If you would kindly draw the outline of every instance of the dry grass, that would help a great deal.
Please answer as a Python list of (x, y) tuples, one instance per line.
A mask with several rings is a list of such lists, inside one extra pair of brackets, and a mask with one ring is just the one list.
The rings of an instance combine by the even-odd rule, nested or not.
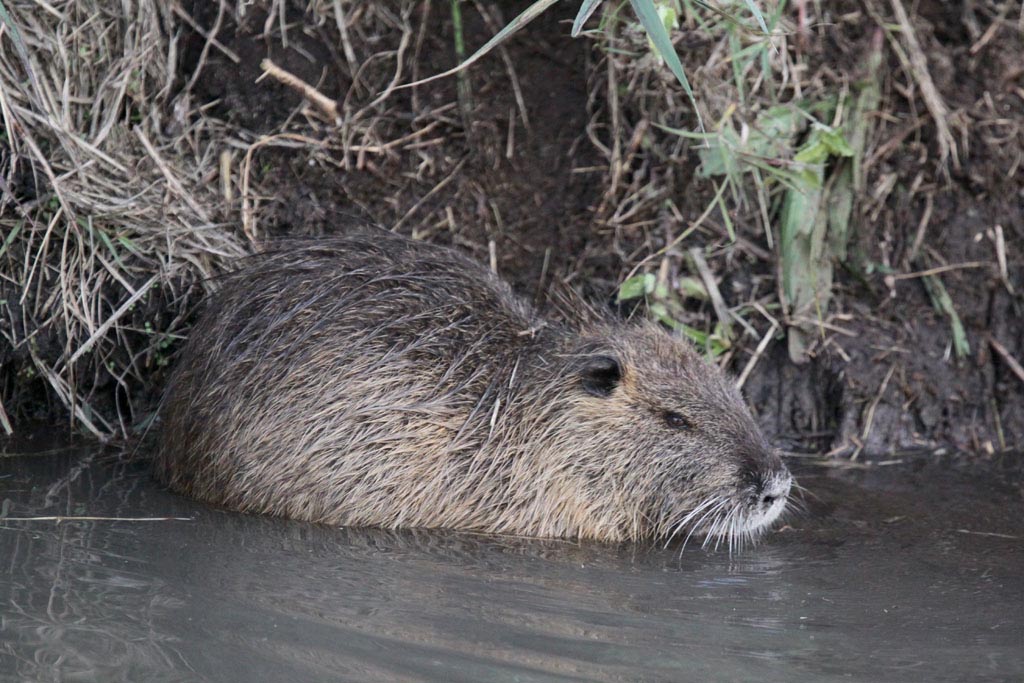
[[(214, 275), (224, 261), (242, 254), (241, 242), (216, 213), (217, 150), (201, 119), (190, 116), (187, 95), (175, 94), (177, 35), (168, 4), (155, 0), (143, 0), (127, 5), (116, 0), (96, 0), (68, 3), (2, 0), (6, 11), (0, 55), (0, 110), (5, 136), (2, 172), (3, 208), (0, 218), (0, 333), (9, 348), (0, 350), (4, 370), (0, 396), (14, 400), (35, 375), (44, 379), (52, 395), (67, 407), (78, 425), (99, 438), (126, 432), (140, 416), (133, 412), (139, 389), (148, 385), (169, 339), (181, 332), (181, 319), (195, 292), (183, 284)], [(117, 384), (115, 405), (95, 405), (96, 387)]]
[[(438, 130), (455, 126), (456, 104), (425, 103), (414, 90), (404, 103), (412, 118), (387, 106), (397, 85), (420, 77), (418, 58), (427, 24), (410, 20), (419, 3), (408, 1), (393, 7), (378, 2), (311, 1), (306, 18), (337, 30), (348, 69), (349, 91), (336, 101), (268, 60), (267, 75), (300, 90), (309, 100), (276, 129), (259, 135), (221, 120), (191, 95), (214, 51), (239, 64), (241, 58), (217, 38), (227, 20), (239, 25), (259, 9), (246, 2), (220, 2), (213, 25), (203, 27), (177, 1), (142, 0), (127, 6), (117, 0), (50, 3), (33, 0), (0, 0), (0, 112), (3, 118), (0, 165), (0, 336), (0, 430), (10, 434), (17, 417), (24, 419), (40, 401), (38, 386), (64, 406), (76, 426), (102, 439), (127, 434), (147, 423), (155, 386), (172, 344), (187, 333), (187, 322), (200, 296), (216, 284), (209, 280), (267, 236), (259, 221), (270, 190), (261, 187), (260, 156), (271, 150), (286, 150), (338, 171), (378, 175), (398, 157), (419, 159), (419, 176), (450, 181), (463, 166), (444, 155)], [(264, 38), (287, 46), (302, 29), (288, 24), (283, 1), (265, 2)], [(179, 73), (185, 26), (204, 37), (202, 52), (192, 73)], [(418, 202), (396, 221), (399, 226), (417, 213)]]
[[(506, 226), (498, 204), (473, 174), (517, 157), (522, 139), (533, 134), (516, 63), (503, 44), (491, 59), (515, 96), (506, 120), (468, 120), (493, 94), (454, 88), (399, 87), (438, 73), (424, 58), (430, 31), (451, 18), (451, 4), (440, 0), (307, 0), (303, 12), (281, 0), (220, 2), (207, 18), (192, 17), (178, 1), (136, 0), (127, 16), (120, 0), (49, 3), (44, 0), (0, 0), (7, 14), (0, 37), (0, 112), (5, 139), (0, 143), (0, 336), (0, 429), (11, 431), (22, 389), (44, 384), (86, 431), (104, 437), (127, 432), (142, 419), (140, 393), (152, 386), (170, 341), (186, 333), (186, 319), (207, 279), (270, 234), (276, 188), (265, 171), (282, 152), (337, 174), (346, 202), (383, 225), (427, 237), (445, 233), (456, 243), (465, 223), (483, 224), (484, 243), (470, 245), (496, 263), (496, 240)], [(745, 0), (680, 1), (679, 24), (671, 33), (708, 133), (699, 136), (691, 100), (651, 48), (647, 36), (623, 3), (603, 2), (583, 34), (593, 47), (586, 77), (590, 123), (584, 135), (604, 163), (579, 169), (599, 188), (591, 213), (595, 239), (621, 262), (620, 280), (649, 300), (651, 313), (682, 330), (747, 378), (771, 347), (785, 336), (796, 361), (829, 352), (844, 358), (850, 312), (836, 299), (831, 268), (840, 263), (857, 279), (874, 281), (894, 299), (899, 282), (920, 278), (948, 323), (951, 346), (964, 327), (943, 283), (967, 267), (991, 268), (1012, 295), (1013, 252), (998, 225), (992, 227), (993, 258), (950, 258), (934, 247), (933, 210), (950, 175), (982, 146), (1008, 180), (1021, 170), (1024, 125), (1006, 106), (1019, 92), (956, 108), (930, 54), (936, 43), (909, 3), (899, 0), (758, 2), (772, 37), (766, 39)], [(287, 87), (304, 100), (277, 127), (257, 133), (218, 118), (192, 94), (214, 55), (241, 64), (221, 29), (252, 22), (257, 13), (263, 44), (302, 50), (303, 34), (336, 36), (336, 61), (303, 76), (282, 60), (267, 60), (259, 87)], [(1019, 0), (980, 0), (972, 5), (970, 54), (986, 58), (1002, 34), (1024, 31)], [(462, 17), (479, 17), (493, 34), (506, 22), (490, 3), (462, 2)], [(185, 28), (204, 37), (197, 65), (188, 73), (179, 73)], [(876, 253), (847, 255), (858, 226), (870, 226)], [(920, 205), (908, 245), (898, 234), (909, 205)], [(995, 342), (990, 347), (1013, 369), (1014, 350)], [(822, 51), (826, 34), (839, 37), (840, 57)], [(871, 72), (884, 54), (901, 68)], [(483, 39), (466, 35), (464, 48)]]

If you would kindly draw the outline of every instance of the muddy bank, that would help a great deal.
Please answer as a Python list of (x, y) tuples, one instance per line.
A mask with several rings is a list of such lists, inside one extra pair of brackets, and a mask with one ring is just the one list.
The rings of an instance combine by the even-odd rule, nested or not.
[[(801, 322), (791, 314), (782, 283), (779, 219), (786, 188), (743, 185), (726, 187), (696, 141), (675, 137), (662, 127), (697, 128), (688, 99), (645, 48), (644, 37), (617, 15), (601, 18), (604, 33), (569, 39), (573, 8), (556, 6), (491, 55), (457, 78), (399, 90), (393, 88), (455, 65), (450, 7), (428, 2), (348, 3), (341, 18), (322, 3), (195, 4), (167, 18), (176, 38), (174, 86), (151, 106), (176, 113), (171, 123), (188, 133), (162, 150), (202, 158), (203, 202), (216, 229), (252, 250), (262, 240), (288, 234), (327, 234), (366, 221), (464, 250), (493, 266), (525, 296), (545, 306), (550, 290), (568, 284), (624, 315), (649, 315), (650, 306), (616, 305), (615, 290), (628, 276), (649, 273), (672, 292), (672, 320), (702, 335), (717, 335), (723, 305), (736, 330), (717, 360), (746, 377), (745, 390), (769, 433), (784, 448), (852, 453), (951, 448), (989, 457), (1024, 441), (1024, 378), (1013, 364), (1024, 359), (1024, 172), (1024, 97), (1022, 35), (1011, 2), (919, 3), (906, 18), (910, 31), (892, 31), (898, 4), (866, 0), (817, 6), (799, 2), (777, 14), (776, 52), (736, 76), (729, 54), (759, 39), (743, 24), (735, 35), (705, 16), (686, 15), (672, 33), (710, 130), (724, 121), (749, 138), (773, 103), (817, 113), (840, 94), (861, 92), (871, 55), (878, 55), (878, 104), (862, 116), (869, 123), (857, 167), (863, 177), (852, 204), (841, 257), (830, 258), (830, 300)], [(91, 414), (101, 414), (114, 432), (147, 422), (165, 363), (196, 311), (195, 282), (232, 262), (225, 249), (198, 257), (206, 271), (181, 270), (158, 303), (167, 314), (118, 318), (112, 328), (126, 339), (152, 319), (156, 334), (145, 337), (147, 368), (138, 369), (139, 350), (118, 357), (80, 348), (66, 327), (40, 325), (29, 353), (30, 319), (8, 303), (11, 350), (4, 357), (2, 405), (18, 420), (66, 411), (68, 393), (54, 397), (54, 379), (36, 369), (55, 356), (54, 376), (79, 383)], [(464, 3), (461, 20), (469, 53), (521, 10), (522, 2)], [(336, 103), (333, 117), (263, 70), (264, 58)], [(806, 354), (796, 364), (787, 338), (795, 329), (805, 336)], [(947, 136), (934, 115), (930, 86), (945, 105)], [(905, 40), (911, 31), (928, 70), (924, 79)], [(35, 247), (15, 242), (5, 257), (25, 259)], [(849, 161), (831, 156), (823, 171), (831, 179)], [(128, 296), (119, 291), (103, 300), (116, 312)], [(807, 127), (793, 134), (794, 149), (812, 135)], [(135, 370), (105, 375), (111, 362)], [(684, 294), (695, 281), (704, 295)], [(693, 248), (708, 266), (700, 273)]]
[[(977, 51), (970, 16), (926, 2), (914, 20), (948, 106), (958, 113), (959, 167), (941, 163), (932, 152), (935, 134), (914, 92), (908, 92), (899, 56), (887, 51), (883, 68), (887, 110), (878, 114), (874, 157), (853, 223), (849, 262), (838, 267), (832, 309), (820, 329), (820, 343), (807, 364), (793, 364), (781, 338), (768, 346), (748, 381), (747, 392), (771, 434), (794, 447), (877, 452), (950, 446), (986, 454), (1012, 446), (1024, 436), (1024, 384), (990, 340), (1015, 359), (1024, 356), (1021, 299), (1024, 187), (1019, 173), (1024, 105), (1016, 61), (1021, 37), (1008, 26)], [(657, 131), (644, 124), (640, 95), (623, 90), (620, 116), (633, 117), (640, 143), (613, 169), (599, 148), (613, 122), (599, 84), (605, 58), (594, 42), (565, 37), (571, 7), (548, 13), (466, 75), (473, 96), (467, 119), (460, 118), (454, 77), (396, 94), (375, 126), (405, 131), (405, 120), (420, 121), (423, 145), (350, 159), (316, 150), (260, 153), (262, 202), (258, 229), (266, 234), (329, 233), (357, 221), (368, 221), (467, 249), (483, 262), (489, 260), (528, 297), (541, 299), (553, 280), (568, 281), (609, 304), (620, 281), (676, 237), (715, 189), (698, 175), (700, 158), (658, 159)], [(277, 34), (262, 37), (266, 16), (255, 13), (239, 27), (227, 22), (219, 38), (245, 57), (241, 76), (225, 56), (209, 52), (194, 94), (219, 106), (228, 120), (256, 131), (273, 131), (303, 106), (296, 92), (260, 76), (256, 61), (266, 56), (331, 97), (359, 98), (342, 55), (327, 56), (338, 42), (331, 25), (290, 33), (291, 48), (283, 48)], [(673, 246), (669, 266), (678, 272), (689, 245), (704, 242), (727, 306), (738, 306), (771, 292), (778, 263), (755, 222), (736, 213), (739, 244), (703, 234)], [(803, 59), (814, 68), (838, 71), (836, 82), (858, 78), (856, 57), (867, 53), (872, 35), (869, 13), (849, 2), (849, 16), (805, 36)], [(451, 16), (444, 10), (409, 6), (409, 25), (427, 28), (416, 37), (415, 67), (408, 78), (436, 73), (453, 66)], [(609, 176), (653, 178), (646, 190), (680, 208), (680, 217), (636, 215), (626, 222), (609, 214), (616, 200)], [(948, 317), (936, 309), (917, 271), (938, 267), (972, 349), (965, 359), (954, 356)], [(514, 2), (465, 11), (466, 35), (474, 48), (488, 35), (488, 24), (503, 24), (515, 10)], [(764, 318), (750, 320), (757, 333), (742, 338), (728, 362), (738, 373), (767, 329)], [(995, 226), (1000, 226), (1007, 262), (1005, 281), (996, 266)], [(708, 329), (711, 307), (699, 303), (689, 312)], [(296, 11), (288, 17), (302, 26), (312, 15)], [(619, 86), (672, 88), (665, 82)], [(187, 60), (205, 43), (197, 36)], [(319, 139), (332, 139), (338, 131), (327, 128)]]

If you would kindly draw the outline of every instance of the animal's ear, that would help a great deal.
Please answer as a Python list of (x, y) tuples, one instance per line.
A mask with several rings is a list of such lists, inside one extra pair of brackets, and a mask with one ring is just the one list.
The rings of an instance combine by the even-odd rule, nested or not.
[(584, 391), (594, 396), (601, 397), (608, 397), (621, 380), (621, 368), (618, 360), (611, 356), (601, 355), (587, 357), (583, 363), (580, 374)]

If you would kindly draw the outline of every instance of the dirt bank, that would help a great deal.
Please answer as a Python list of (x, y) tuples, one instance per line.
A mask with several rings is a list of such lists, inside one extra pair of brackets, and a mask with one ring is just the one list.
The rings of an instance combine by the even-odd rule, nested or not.
[[(726, 321), (732, 337), (706, 346), (745, 381), (745, 390), (774, 439), (784, 447), (845, 453), (950, 448), (989, 454), (1024, 444), (1024, 374), (1012, 364), (1024, 360), (1024, 171), (1024, 54), (1019, 2), (924, 3), (906, 8), (897, 0), (844, 1), (823, 7), (800, 1), (767, 13), (778, 36), (752, 65), (742, 61), (760, 42), (740, 4), (734, 9), (740, 25), (686, 12), (673, 33), (710, 132), (735, 129), (737, 144), (749, 144), (774, 105), (815, 115), (853, 142), (853, 160), (836, 153), (820, 165), (827, 187), (849, 167), (857, 177), (841, 245), (829, 234), (827, 297), (800, 319), (784, 288), (783, 219), (789, 181), (772, 183), (769, 174), (791, 166), (814, 132), (806, 122), (795, 123), (786, 150), (777, 150), (762, 171), (717, 176), (701, 141), (677, 136), (664, 127), (697, 130), (690, 102), (652, 54), (625, 14), (598, 17), (604, 30), (572, 41), (567, 34), (575, 6), (557, 6), (465, 73), (461, 95), (457, 77), (397, 91), (394, 87), (454, 66), (453, 19), (446, 2), (197, 4), (172, 19), (179, 36), (174, 96), (154, 105), (177, 109), (217, 157), (204, 179), (217, 196), (205, 198), (217, 223), (249, 247), (277, 234), (328, 233), (367, 221), (463, 249), (493, 265), (525, 295), (544, 306), (549, 289), (566, 282), (625, 314), (644, 315), (666, 305), (672, 324), (717, 339)], [(470, 53), (526, 5), (514, 2), (462, 3), (463, 33)], [(616, 304), (616, 288), (629, 277), (646, 273), (666, 287), (667, 298)], [(313, 87), (337, 107), (336, 116), (264, 72), (263, 59)], [(15, 380), (5, 367), (3, 404), (22, 417), (30, 412), (10, 392), (46, 384)], [(98, 411), (117, 411), (116, 390), (91, 394)], [(878, 99), (855, 120), (847, 113), (873, 87)], [(173, 298), (166, 305), (190, 316), (196, 302)], [(159, 386), (160, 374), (142, 375), (136, 384)], [(800, 354), (786, 335), (803, 335)], [(865, 120), (860, 148), (853, 131)]]

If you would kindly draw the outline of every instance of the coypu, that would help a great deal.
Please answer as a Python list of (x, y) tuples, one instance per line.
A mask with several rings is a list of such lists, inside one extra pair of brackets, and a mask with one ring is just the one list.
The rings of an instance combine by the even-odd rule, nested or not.
[(226, 277), (181, 354), (162, 408), (163, 436), (156, 457), (157, 476), (177, 492), (237, 510), (347, 526), (450, 528), (543, 537), (585, 538), (612, 541), (663, 538), (691, 532), (730, 543), (750, 540), (768, 527), (785, 508), (792, 477), (764, 439), (735, 386), (688, 343), (652, 323), (610, 321), (546, 322), (491, 271), (452, 250), (379, 231), (364, 230), (343, 237), (285, 241)]

